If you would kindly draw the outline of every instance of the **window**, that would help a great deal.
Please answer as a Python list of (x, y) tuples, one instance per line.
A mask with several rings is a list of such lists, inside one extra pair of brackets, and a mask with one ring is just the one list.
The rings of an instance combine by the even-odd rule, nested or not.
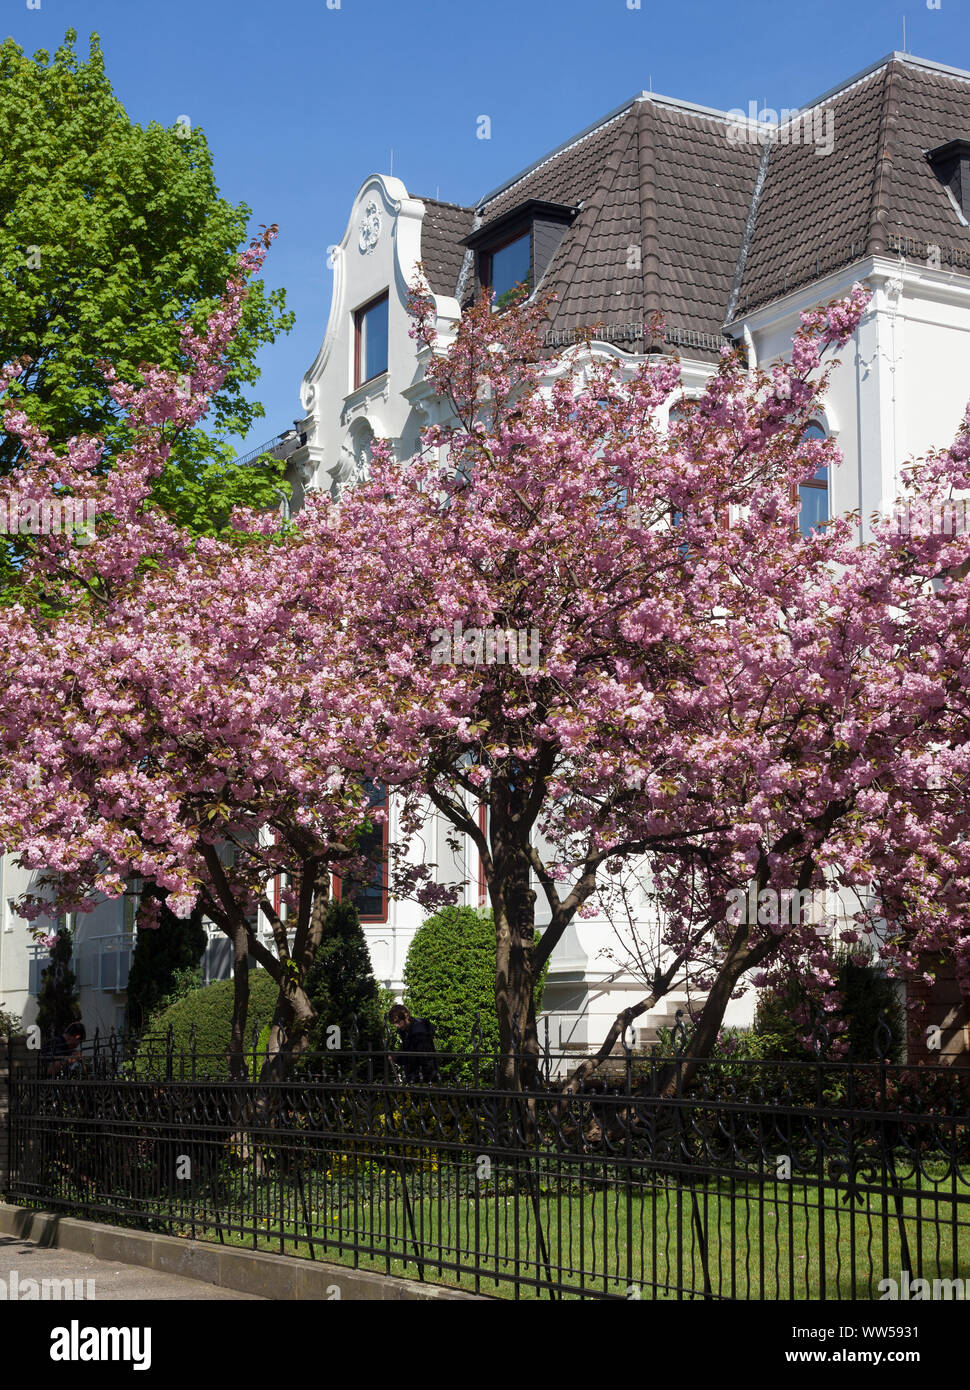
[(504, 308), (516, 286), (525, 284), (530, 292), (540, 283), (578, 211), (577, 207), (530, 199), (511, 207), (499, 217), (487, 221), (462, 240), (475, 254), (478, 285), (491, 289), (497, 309)]
[[(371, 872), (364, 877), (335, 878), (334, 893), (337, 898), (351, 900), (357, 908), (362, 921), (387, 921), (387, 860), (388, 828), (386, 819), (360, 835), (357, 844), (358, 851), (371, 862)], [(368, 788), (369, 802), (373, 808), (387, 811), (387, 790), (379, 784), (370, 784)]]
[[(799, 485), (798, 492), (800, 505), (799, 518), (799, 530), (801, 535), (807, 537), (814, 531), (823, 531), (825, 523), (829, 516), (828, 477), (828, 465), (822, 464), (811, 479)], [(826, 439), (826, 431), (816, 422), (812, 422), (806, 429), (802, 436), (803, 440)]]
[(388, 371), (388, 292), (384, 293), (356, 311), (354, 317), (355, 328), (354, 389)]
[(524, 282), (531, 287), (531, 233), (527, 231), (484, 256), (483, 279), (490, 287), (497, 307), (504, 307), (515, 288)]

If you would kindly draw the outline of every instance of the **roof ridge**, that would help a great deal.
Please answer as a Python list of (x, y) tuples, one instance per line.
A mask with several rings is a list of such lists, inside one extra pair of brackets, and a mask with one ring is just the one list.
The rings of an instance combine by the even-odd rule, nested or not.
[(659, 244), (656, 189), (656, 136), (653, 103), (641, 102), (638, 114), (636, 129), (640, 222), (641, 260), (641, 291), (644, 314), (650, 306), (660, 308), (659, 275)]
[(437, 206), (453, 208), (471, 214), (475, 212), (475, 205), (464, 205), (441, 199), (413, 193), (410, 193), (409, 196), (424, 203), (433, 204)]
[(733, 322), (737, 312), (747, 259), (753, 238), (762, 194), (766, 183), (768, 170), (773, 144), (769, 140), (764, 146), (752, 194), (735, 268), (729, 299), (725, 311), (725, 325)]
[(882, 107), (880, 118), (876, 159), (871, 197), (869, 224), (866, 246), (867, 254), (879, 255), (886, 250), (887, 225), (890, 217), (889, 186), (892, 178), (895, 147), (896, 115), (893, 105), (893, 90), (897, 72), (895, 58), (887, 68), (884, 81)]
[(539, 158), (475, 202), (476, 213), (504, 192), (560, 155), (575, 147), (591, 136), (598, 133), (614, 121), (621, 118), (628, 112), (638, 98), (634, 96), (599, 120)]
[[(570, 283), (574, 272), (584, 253), (599, 213), (615, 181), (623, 162), (624, 157), (637, 133), (636, 124), (631, 121), (625, 140), (615, 141), (604, 160), (602, 173), (595, 189), (585, 202), (573, 226), (566, 254), (549, 287), (552, 291)], [(561, 300), (552, 306), (549, 323), (553, 324), (561, 306)]]

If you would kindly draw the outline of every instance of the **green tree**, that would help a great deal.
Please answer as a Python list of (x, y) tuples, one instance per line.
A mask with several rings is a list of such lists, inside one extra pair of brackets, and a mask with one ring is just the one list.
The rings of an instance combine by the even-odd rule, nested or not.
[(355, 1033), (359, 1049), (381, 1049), (384, 1036), (384, 1025), (379, 987), (373, 976), (369, 951), (357, 909), (349, 899), (331, 899), (327, 909), (322, 942), (307, 974), (306, 991), (317, 1016), (309, 1034), (309, 1051), (316, 1052), (327, 1050), (327, 1028), (338, 1026), (342, 1047), (351, 1046)]
[[(52, 58), (42, 49), (31, 59), (9, 38), (0, 50), (0, 362), (30, 358), (18, 377), (19, 400), (30, 419), (48, 432), (55, 445), (77, 434), (103, 433), (110, 457), (126, 442), (126, 421), (109, 394), (99, 363), (109, 362), (123, 381), (135, 381), (142, 362), (180, 371), (187, 365), (178, 340), (181, 320), (200, 328), (233, 267), (239, 245), (246, 240), (250, 209), (219, 197), (205, 135), (180, 117), (171, 127), (133, 124), (110, 88), (97, 35), (92, 35), (87, 62), (75, 54), (76, 32), (70, 29)], [(155, 494), (167, 511), (200, 535), (225, 530), (232, 505), (274, 506), (285, 490), (281, 465), (265, 456), (252, 467), (235, 467), (226, 434), (244, 435), (264, 410), (243, 391), (256, 380), (256, 351), (292, 325), (282, 294), (256, 282), (251, 288), (225, 382), (213, 401), (205, 430), (186, 431), (176, 440)], [(0, 433), (0, 474), (6, 475), (24, 460), (20, 441)], [(19, 536), (5, 551), (7, 582), (17, 580), (10, 570), (30, 540)]]
[(201, 911), (196, 911), (187, 919), (178, 919), (164, 903), (165, 892), (146, 884), (142, 896), (156, 896), (162, 899), (159, 929), (138, 931), (127, 986), (127, 1025), (130, 1032), (138, 1033), (143, 1030), (153, 1014), (160, 1011), (163, 1000), (170, 1000), (177, 987), (184, 989), (186, 977), (201, 985), (202, 981), (199, 965), (207, 941)]
[(38, 1009), (36, 1023), (44, 1039), (61, 1034), (68, 1024), (80, 1018), (80, 1003), (77, 982), (71, 964), (73, 949), (73, 940), (71, 930), (62, 927), (56, 934), (56, 941), (50, 952), (50, 963), (43, 972), (38, 995)]

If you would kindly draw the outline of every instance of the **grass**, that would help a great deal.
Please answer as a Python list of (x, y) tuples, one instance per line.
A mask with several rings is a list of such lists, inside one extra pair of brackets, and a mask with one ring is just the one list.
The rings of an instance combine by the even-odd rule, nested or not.
[[(408, 1203), (399, 1178), (373, 1177), (351, 1196), (344, 1181), (336, 1179), (304, 1207), (299, 1189), (274, 1182), (235, 1184), (230, 1211), (255, 1213), (245, 1224), (213, 1210), (211, 1202), (170, 1212), (164, 1226), (175, 1234), (417, 1278), (411, 1227), (423, 1260), (424, 1279), (504, 1298), (549, 1298), (547, 1263), (564, 1296), (663, 1299), (715, 1297), (754, 1300), (879, 1298), (878, 1281), (909, 1269), (913, 1277), (965, 1278), (970, 1293), (970, 1172), (944, 1183), (905, 1187), (896, 1197), (874, 1185), (849, 1201), (846, 1186), (722, 1179), (697, 1189), (660, 1183), (560, 1193), (480, 1187), (478, 1195), (429, 1190), (420, 1173), (410, 1174)], [(950, 1200), (956, 1182), (962, 1191), (957, 1205)]]

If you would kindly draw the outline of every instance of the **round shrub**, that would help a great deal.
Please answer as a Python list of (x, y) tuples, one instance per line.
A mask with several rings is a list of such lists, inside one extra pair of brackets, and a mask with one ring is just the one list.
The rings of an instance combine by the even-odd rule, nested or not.
[[(191, 1053), (191, 1031), (195, 1027), (196, 1073), (227, 1078), (228, 1070), (225, 1055), (230, 1038), (233, 1006), (233, 983), (232, 979), (215, 982), (193, 991), (170, 1006), (155, 1021), (152, 1034), (143, 1039), (137, 1055), (139, 1069), (150, 1067), (153, 1072), (166, 1055), (168, 1028), (172, 1027), (174, 1056)], [(256, 969), (250, 973), (250, 993), (246, 1045), (249, 1053), (253, 1028), (258, 1033), (271, 1023), (278, 995), (278, 986), (264, 969)]]
[[(428, 1018), (434, 1026), (437, 1050), (463, 1054), (471, 1052), (476, 1013), (479, 1017), (481, 1032), (480, 1053), (489, 1057), (499, 1048), (499, 1030), (495, 1002), (495, 929), (492, 911), (453, 906), (441, 909), (422, 924), (409, 946), (404, 973), (404, 1002), (414, 1017)], [(545, 976), (544, 970), (536, 990), (536, 1011), (540, 1008)], [(464, 1077), (473, 1073), (471, 1063), (458, 1065), (456, 1073)]]

